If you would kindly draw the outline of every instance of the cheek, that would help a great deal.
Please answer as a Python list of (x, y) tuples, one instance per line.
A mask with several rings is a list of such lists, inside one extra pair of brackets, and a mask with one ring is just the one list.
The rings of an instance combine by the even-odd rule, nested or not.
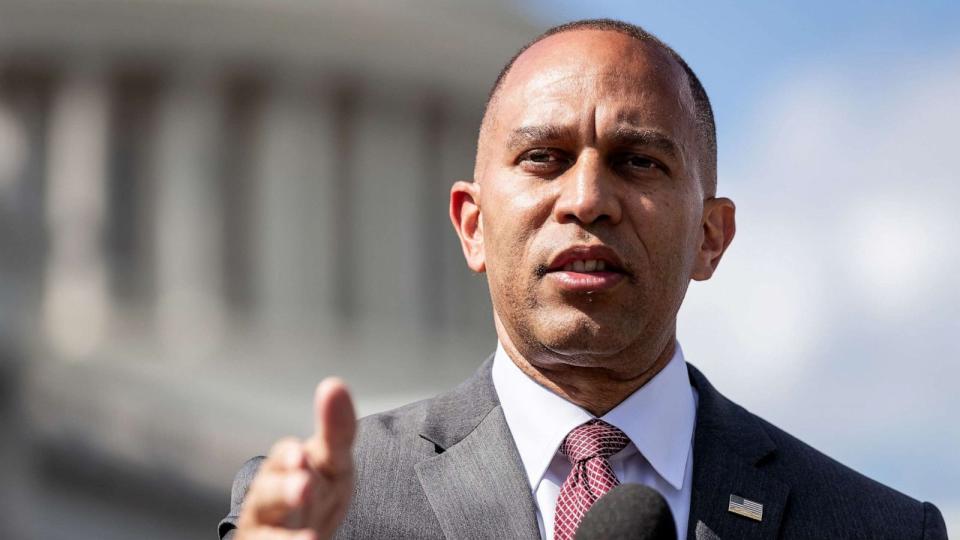
[(676, 196), (659, 196), (655, 193), (635, 197), (630, 213), (632, 223), (637, 235), (652, 258), (660, 261), (660, 266), (670, 266), (673, 270), (692, 258), (696, 247), (699, 228), (699, 217), (688, 202), (679, 200)]
[(512, 178), (500, 184), (507, 186), (499, 191), (495, 203), (508, 220), (529, 226), (533, 224), (542, 224), (548, 217), (552, 208), (552, 201), (556, 198), (555, 192), (558, 184), (531, 180), (527, 178)]
[(485, 230), (485, 251), (488, 267), (496, 271), (502, 267), (505, 273), (516, 274), (520, 267), (527, 263), (528, 254), (531, 250), (532, 236), (533, 229), (530, 224), (526, 223), (518, 215), (512, 218), (498, 221), (495, 226), (489, 227)]
[[(531, 249), (537, 233), (542, 227), (550, 215), (549, 196), (544, 190), (532, 189), (500, 189), (496, 191), (497, 196), (484, 201), (486, 208), (484, 223), (485, 248), (489, 264), (510, 261), (509, 264), (518, 264)], [(512, 185), (521, 186), (523, 181), (517, 180)]]

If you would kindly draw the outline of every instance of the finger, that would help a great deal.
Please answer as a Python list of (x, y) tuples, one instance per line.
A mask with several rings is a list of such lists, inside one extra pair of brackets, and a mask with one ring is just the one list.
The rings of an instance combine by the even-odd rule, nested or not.
[(306, 457), (306, 450), (302, 441), (292, 437), (288, 437), (278, 441), (271, 449), (266, 460), (262, 466), (263, 470), (281, 472), (305, 468), (307, 464)]
[(315, 435), (307, 441), (308, 455), (308, 462), (319, 471), (330, 477), (350, 475), (353, 467), (351, 449), (356, 429), (356, 418), (351, 398), (343, 381), (337, 378), (327, 378), (317, 386), (314, 403), (315, 417)]
[(331, 507), (325, 510), (324, 515), (320, 517), (318, 521), (313, 523), (313, 527), (320, 533), (320, 538), (332, 538), (335, 532), (340, 525), (347, 511), (352, 493), (352, 483), (342, 482), (338, 488), (339, 493), (336, 497)]
[(309, 530), (303, 529), (294, 530), (276, 527), (263, 526), (246, 530), (237, 530), (240, 534), (236, 540), (316, 540), (320, 537), (314, 532)]
[(288, 522), (289, 516), (305, 505), (308, 499), (311, 488), (311, 474), (305, 470), (281, 473), (275, 472), (258, 475), (251, 487), (244, 509), (253, 523), (271, 525), (282, 525)]
[(352, 475), (342, 475), (336, 478), (328, 478), (324, 473), (316, 472), (313, 477), (309, 492), (307, 496), (307, 503), (304, 507), (305, 512), (298, 516), (303, 518), (303, 522), (287, 522), (288, 526), (293, 525), (300, 527), (310, 527), (320, 532), (329, 527), (336, 528), (342, 518), (338, 509), (348, 506), (353, 488)]

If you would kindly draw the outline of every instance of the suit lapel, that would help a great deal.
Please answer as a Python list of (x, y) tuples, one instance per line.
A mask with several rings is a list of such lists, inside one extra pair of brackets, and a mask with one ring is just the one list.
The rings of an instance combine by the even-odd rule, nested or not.
[[(776, 452), (776, 446), (763, 428), (758, 419), (724, 397), (715, 390), (701, 373), (692, 366), (688, 366), (691, 382), (698, 392), (698, 403), (696, 429), (694, 439), (694, 464), (689, 525), (690, 537), (697, 540), (732, 539), (777, 539), (790, 486), (763, 470), (763, 461)], [(733, 513), (728, 510), (731, 494), (762, 504), (762, 517), (759, 521)]]
[[(438, 454), (416, 464), (416, 473), (446, 538), (480, 538), (484, 537), (539, 538), (535, 504), (521, 462), (498, 401), (490, 375), (492, 359), (488, 359), (475, 375), (453, 390), (433, 400), (424, 420), (421, 436), (435, 444)], [(775, 453), (776, 447), (757, 418), (721, 395), (696, 368), (688, 365), (691, 383), (699, 393), (694, 448), (694, 464), (688, 538), (699, 540), (742, 539), (771, 540), (778, 537), (784, 509), (789, 495), (789, 486), (774, 475), (763, 470), (763, 462)], [(762, 519), (758, 521), (727, 511), (732, 494), (764, 505)]]
[(488, 360), (473, 377), (451, 392), (434, 400), (425, 418), (421, 436), (434, 443), (440, 453), (417, 464), (416, 473), (446, 538), (539, 538), (539, 529), (532, 493), (490, 378), (491, 360)]

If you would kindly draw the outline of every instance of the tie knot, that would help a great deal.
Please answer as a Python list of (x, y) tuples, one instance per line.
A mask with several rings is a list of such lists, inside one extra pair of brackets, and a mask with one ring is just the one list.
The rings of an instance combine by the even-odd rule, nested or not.
[(560, 447), (560, 452), (568, 457), (573, 464), (597, 457), (608, 458), (621, 450), (630, 442), (628, 437), (619, 429), (601, 420), (596, 419), (590, 421), (575, 428), (567, 435)]

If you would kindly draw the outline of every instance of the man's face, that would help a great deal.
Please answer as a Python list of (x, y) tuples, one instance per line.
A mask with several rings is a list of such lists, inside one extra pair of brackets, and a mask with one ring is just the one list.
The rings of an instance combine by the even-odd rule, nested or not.
[(497, 320), (515, 347), (529, 359), (559, 357), (574, 365), (595, 365), (597, 358), (628, 352), (633, 347), (655, 346), (673, 339), (676, 315), (690, 279), (710, 277), (702, 256), (704, 195), (700, 177), (701, 144), (698, 138), (693, 102), (683, 70), (661, 51), (623, 35), (610, 31), (582, 30), (556, 34), (532, 46), (516, 61), (492, 105), (480, 137), (475, 183), (468, 185), (478, 213), (472, 253), (467, 260), (476, 271), (486, 270)]

